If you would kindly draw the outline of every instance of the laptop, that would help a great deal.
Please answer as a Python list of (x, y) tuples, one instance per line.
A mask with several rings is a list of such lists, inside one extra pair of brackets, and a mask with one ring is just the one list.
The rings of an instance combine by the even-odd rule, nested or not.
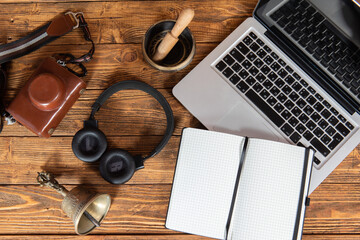
[(313, 165), (309, 193), (313, 191), (341, 162), (360, 142), (360, 29), (357, 25), (360, 21), (359, 13), (352, 1), (334, 0), (259, 0), (252, 17), (248, 18), (238, 27), (219, 45), (173, 88), (173, 94), (205, 127), (211, 130), (289, 143), (312, 148), (316, 151)]

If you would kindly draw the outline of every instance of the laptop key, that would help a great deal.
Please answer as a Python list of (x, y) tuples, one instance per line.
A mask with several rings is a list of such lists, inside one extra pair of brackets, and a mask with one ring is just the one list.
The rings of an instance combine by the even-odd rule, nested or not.
[(325, 133), (318, 127), (314, 130), (314, 134), (319, 138)]
[(247, 83), (251, 86), (257, 81), (251, 76), (250, 76), (245, 80), (246, 82)]
[(247, 56), (247, 57), (250, 61), (254, 61), (257, 57), (254, 52), (250, 52)]
[(258, 38), (257, 37), (255, 33), (251, 32), (250, 31), (250, 35), (249, 33), (250, 37), (252, 37), (254, 39)]
[(290, 138), (295, 144), (299, 142), (298, 141), (301, 139), (301, 135), (300, 135), (296, 132), (294, 132), (290, 137)]
[(241, 64), (245, 69), (249, 69), (252, 65), (250, 61), (246, 60), (245, 61), (244, 60), (242, 64)]
[(246, 45), (250, 45), (253, 41), (249, 36), (246, 36), (243, 40), (243, 41)]
[(261, 61), (258, 57), (253, 63), (257, 68), (262, 68), (260, 67), (264, 64), (263, 61)]
[(296, 130), (301, 134), (305, 132), (306, 128), (303, 124), (299, 123), (301, 124), (299, 124), (296, 126)]
[(271, 95), (277, 96), (280, 92), (280, 90), (275, 86), (269, 91), (273, 94)]
[(311, 115), (311, 119), (316, 122), (318, 122), (321, 118), (321, 116), (316, 112), (315, 112)]
[(333, 136), (336, 132), (336, 131), (333, 127), (329, 126), (325, 131), (331, 136)]
[(215, 67), (220, 71), (223, 71), (227, 65), (226, 64), (225, 62), (221, 61), (217, 64), (216, 65)]
[(259, 71), (256, 67), (253, 66), (248, 70), (251, 75), (256, 76)]
[(257, 54), (261, 59), (265, 57), (267, 54), (263, 49), (260, 49), (257, 53)]
[(326, 109), (324, 109), (321, 113), (322, 116), (326, 119), (328, 119), (331, 115), (331, 113)]
[(276, 72), (282, 67), (276, 62), (274, 62), (271, 66), (272, 69)]
[(299, 99), (296, 103), (298, 107), (302, 109), (302, 108), (306, 106), (306, 102), (302, 99)]
[(345, 125), (351, 130), (355, 129), (354, 128), (354, 126), (350, 123), (348, 122), (347, 121)]
[(223, 58), (224, 62), (225, 62), (230, 66), (236, 61), (229, 55), (227, 55)]
[(266, 78), (267, 77), (260, 72), (255, 78), (260, 82), (263, 82)]
[(320, 142), (317, 138), (313, 138), (310, 143), (313, 145), (316, 150), (324, 156), (327, 157), (330, 152), (330, 150)]
[(294, 117), (291, 117), (288, 122), (289, 122), (290, 125), (294, 127), (296, 127), (296, 126), (299, 122), (299, 120)]
[(234, 49), (230, 51), (230, 55), (236, 59), (240, 64), (245, 58), (239, 51), (234, 48)]
[(318, 165), (322, 162), (316, 157), (314, 157), (313, 160), (314, 163)]
[(338, 144), (343, 140), (343, 138), (338, 132), (333, 138), (332, 142), (327, 146), (332, 150), (335, 149)]
[(253, 102), (271, 121), (278, 127), (279, 127), (285, 122), (283, 118), (276, 113), (271, 107), (269, 107), (267, 103), (262, 99), (251, 89), (245, 94), (249, 99), (249, 100)]
[(249, 88), (249, 87), (244, 81), (240, 81), (240, 83), (236, 86), (241, 92), (245, 93)]
[(263, 85), (266, 89), (270, 89), (273, 85), (273, 83), (269, 80), (267, 79), (263, 84)]
[(335, 126), (339, 121), (336, 117), (332, 116), (327, 120), (329, 121), (331, 125)]
[(270, 95), (270, 93), (266, 90), (265, 89), (261, 91), (260, 96), (264, 99), (268, 98)]
[(279, 103), (277, 103), (274, 107), (275, 110), (279, 113), (280, 113), (284, 110), (284, 106), (283, 106)]
[(279, 79), (275, 81), (275, 84), (278, 86), (276, 87), (282, 88), (285, 84), (285, 82), (283, 80)]
[(304, 111), (307, 115), (311, 115), (313, 113), (314, 109), (313, 109), (308, 105), (303, 109)]
[(311, 131), (314, 130), (315, 126), (316, 128), (316, 124), (311, 120), (310, 119), (306, 125), (306, 127), (308, 127)]
[(285, 135), (289, 136), (294, 130), (288, 123), (285, 123), (281, 128), (281, 129), (285, 134)]
[(277, 98), (280, 102), (284, 103), (287, 99), (286, 95), (285, 95), (282, 93), (280, 93), (277, 97)]
[(237, 63), (233, 64), (231, 67), (235, 72), (239, 72), (240, 71), (242, 67)]
[(222, 72), (225, 77), (227, 78), (231, 77), (231, 75), (235, 72), (230, 68), (228, 67)]
[(350, 132), (342, 123), (338, 123), (340, 124), (337, 124), (335, 128), (344, 136), (346, 137)]
[(240, 77), (236, 74), (233, 74), (230, 78), (229, 80), (235, 85), (240, 81)]
[(261, 39), (257, 39), (256, 42), (261, 46), (265, 45), (264, 44), (264, 43)]
[(284, 110), (281, 115), (281, 116), (287, 120), (292, 116), (290, 112), (288, 110)]
[(303, 123), (305, 124), (309, 119), (308, 115), (307, 117), (304, 113), (300, 115), (299, 120)]
[(324, 108), (324, 107), (321, 103), (317, 102), (314, 106), (314, 108), (317, 112), (321, 112)]
[(271, 71), (269, 67), (266, 65), (264, 65), (261, 69), (262, 72), (266, 75)]
[(259, 83), (258, 82), (254, 84), (256, 85), (253, 86), (253, 88), (256, 92), (260, 92), (263, 88), (263, 86)]
[(275, 98), (272, 96), (270, 96), (267, 100), (267, 103), (268, 101), (269, 105), (274, 106), (277, 102), (276, 98)]
[(289, 110), (291, 110), (294, 106), (295, 104), (291, 101), (289, 100), (285, 102), (284, 106)]
[(306, 140), (310, 141), (313, 137), (314, 136), (311, 132), (307, 130), (303, 135)]
[(292, 91), (291, 87), (287, 85), (285, 85), (282, 89), (283, 92), (287, 95), (289, 95)]
[(328, 135), (324, 134), (321, 138), (320, 140), (326, 145), (328, 145), (330, 143), (331, 139)]
[(323, 129), (325, 129), (329, 124), (323, 119), (321, 119), (318, 123), (319, 126)]
[(241, 43), (238, 44), (237, 47), (241, 53), (245, 55), (250, 51), (246, 45), (245, 44), (241, 42)]
[(244, 69), (243, 69), (239, 72), (239, 76), (243, 79), (244, 79), (250, 74)]
[(250, 49), (251, 49), (255, 52), (261, 47), (256, 43), (255, 42), (250, 45)]

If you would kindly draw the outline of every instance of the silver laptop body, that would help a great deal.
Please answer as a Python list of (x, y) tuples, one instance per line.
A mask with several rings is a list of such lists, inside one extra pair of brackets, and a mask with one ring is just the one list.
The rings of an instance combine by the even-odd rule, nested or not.
[[(173, 94), (205, 127), (211, 130), (265, 139), (273, 140), (295, 144), (290, 138), (290, 134), (286, 132), (284, 125), (289, 124), (296, 133), (296, 123), (292, 127), (288, 119), (277, 124), (270, 120), (261, 107), (262, 101), (254, 102), (254, 94), (260, 94), (261, 90), (257, 91), (249, 79), (250, 90), (239, 87), (240, 83), (234, 84), (235, 80), (225, 75), (217, 68), (220, 61), (224, 61), (225, 57), (231, 55), (237, 47), (250, 33), (256, 37), (253, 42), (259, 39), (266, 45), (271, 48), (273, 54), (283, 60), (287, 66), (300, 76), (308, 85), (303, 89), (310, 89), (315, 92), (310, 92), (318, 102), (330, 103), (333, 111), (337, 112), (339, 117), (346, 119), (341, 126), (351, 126), (352, 129), (346, 130), (347, 135), (342, 137), (342, 141), (330, 151), (327, 144), (325, 156), (318, 151), (315, 155), (319, 162), (313, 165), (309, 194), (333, 171), (360, 142), (360, 117), (358, 111), (351, 114), (330, 95), (266, 36), (267, 29), (257, 20), (251, 17), (247, 19), (238, 27), (184, 78), (173, 88)], [(299, 144), (308, 147), (327, 138), (325, 134), (333, 140), (329, 134), (316, 123), (315, 128), (319, 128), (320, 134), (322, 129), (323, 134), (308, 140), (301, 134), (301, 138), (295, 141)], [(248, 79), (240, 77), (245, 84)], [(254, 83), (257, 73), (253, 73)], [(331, 126), (328, 119), (327, 125)], [(230, 64), (225, 68), (231, 68)], [(306, 128), (306, 122), (302, 123)], [(278, 117), (283, 115), (279, 112)], [(264, 102), (269, 101), (262, 98)], [(302, 109), (301, 114), (306, 110)], [(309, 116), (310, 121), (313, 115)], [(293, 101), (295, 106), (297, 101)], [(267, 82), (272, 82), (266, 79)]]

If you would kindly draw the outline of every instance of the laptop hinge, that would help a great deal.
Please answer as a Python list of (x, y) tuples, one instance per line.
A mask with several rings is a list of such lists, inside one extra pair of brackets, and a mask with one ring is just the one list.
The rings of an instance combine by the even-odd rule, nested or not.
[(282, 34), (279, 30), (274, 27), (269, 28), (271, 29), (265, 32), (265, 35), (284, 52), (295, 62), (318, 84), (332, 97), (351, 115), (353, 115), (355, 111), (360, 114), (360, 104), (358, 103), (349, 95), (318, 67), (304, 54), (298, 50), (294, 47), (289, 47), (293, 45), (289, 40), (284, 40), (279, 38)]

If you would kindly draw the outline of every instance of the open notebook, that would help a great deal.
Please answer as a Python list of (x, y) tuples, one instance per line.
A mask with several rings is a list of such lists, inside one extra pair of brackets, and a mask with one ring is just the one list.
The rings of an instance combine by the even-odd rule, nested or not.
[(301, 239), (303, 224), (312, 164), (313, 151), (301, 147), (265, 140), (249, 138), (222, 133), (190, 128), (185, 128), (182, 135), (175, 172), (166, 222), (166, 227), (170, 229), (220, 239), (274, 239), (278, 240)]

